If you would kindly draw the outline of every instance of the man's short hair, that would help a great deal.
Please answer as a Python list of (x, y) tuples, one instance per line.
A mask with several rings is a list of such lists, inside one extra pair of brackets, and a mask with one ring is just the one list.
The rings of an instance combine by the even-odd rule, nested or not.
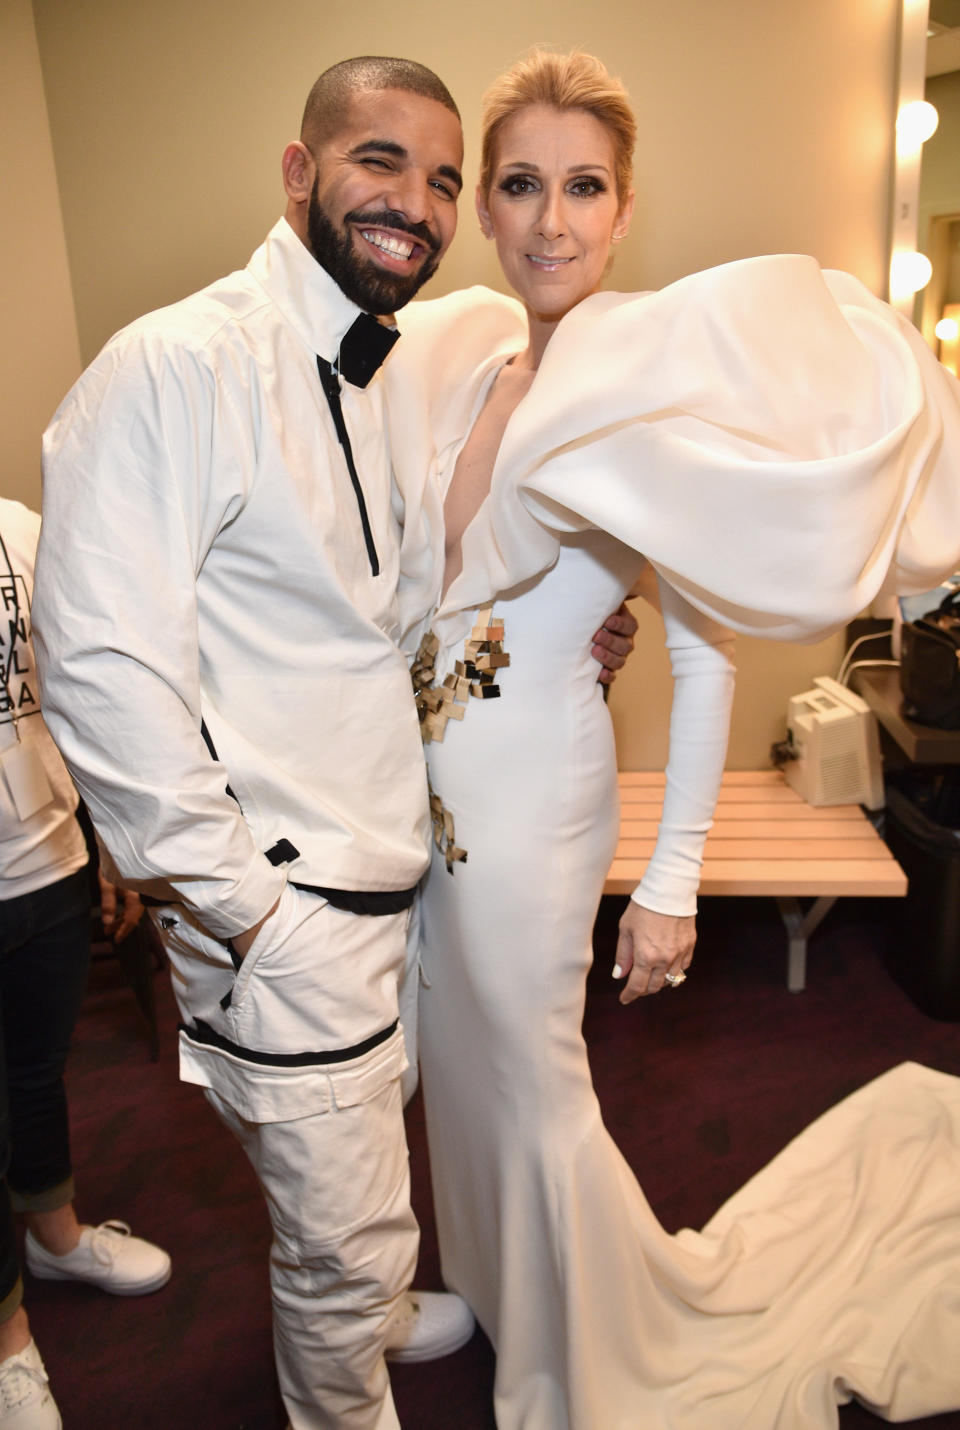
[(346, 125), (352, 100), (359, 92), (392, 89), (406, 91), (438, 102), (460, 119), (459, 112), (447, 88), (435, 73), (418, 62), (392, 57), (363, 56), (342, 61), (327, 69), (315, 82), (307, 98), (301, 126), (301, 139), (313, 153)]

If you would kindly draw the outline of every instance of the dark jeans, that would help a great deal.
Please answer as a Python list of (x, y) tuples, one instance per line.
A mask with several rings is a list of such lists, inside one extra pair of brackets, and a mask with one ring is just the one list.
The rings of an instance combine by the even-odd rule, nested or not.
[(0, 1177), (0, 1308), (15, 1289), (19, 1279), (11, 1194), (19, 1209), (52, 1210), (73, 1198), (66, 1092), (62, 1076), (86, 981), (90, 950), (90, 898), (88, 870), (84, 869), (32, 893), (0, 901)]

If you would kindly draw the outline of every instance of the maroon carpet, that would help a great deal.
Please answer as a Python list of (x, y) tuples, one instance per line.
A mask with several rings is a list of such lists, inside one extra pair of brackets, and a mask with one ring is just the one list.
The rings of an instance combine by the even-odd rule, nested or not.
[[(286, 1422), (272, 1372), (266, 1263), (269, 1234), (265, 1211), (244, 1157), (207, 1108), (199, 1091), (177, 1083), (174, 1009), (165, 973), (157, 977), (161, 1041), (160, 1063), (150, 1063), (145, 1026), (116, 959), (95, 963), (69, 1074), (79, 1214), (90, 1222), (119, 1216), (172, 1252), (175, 1273), (169, 1286), (152, 1297), (125, 1301), (82, 1287), (27, 1281), (26, 1303), (68, 1430), (282, 1430)], [(811, 944), (810, 988), (799, 996), (785, 992), (786, 940), (772, 901), (707, 900), (701, 918), (700, 951), (685, 988), (624, 1010), (607, 973), (612, 960), (610, 909), (597, 933), (598, 965), (591, 977), (585, 1026), (605, 1118), (667, 1227), (702, 1224), (722, 1201), (812, 1119), (852, 1089), (908, 1058), (960, 1075), (960, 1025), (934, 1021), (918, 1011), (885, 972), (880, 957), (890, 910), (882, 901), (838, 905)], [(493, 1430), (491, 1351), (480, 1333), (462, 1352), (432, 1366), (396, 1368), (392, 1377), (404, 1430)], [(424, 1228), (419, 1284), (440, 1285), (419, 1099), (409, 1115), (416, 1207)], [(841, 1430), (866, 1430), (881, 1423), (856, 1405), (840, 1410)], [(957, 1413), (914, 1422), (931, 1430), (960, 1427)]]

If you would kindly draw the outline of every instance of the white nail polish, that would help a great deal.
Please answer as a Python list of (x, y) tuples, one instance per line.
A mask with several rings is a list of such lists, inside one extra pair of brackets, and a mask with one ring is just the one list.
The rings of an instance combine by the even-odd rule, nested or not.
[(616, 964), (613, 969), (612, 977), (615, 979), (619, 979), (623, 976), (622, 969), (620, 965)]

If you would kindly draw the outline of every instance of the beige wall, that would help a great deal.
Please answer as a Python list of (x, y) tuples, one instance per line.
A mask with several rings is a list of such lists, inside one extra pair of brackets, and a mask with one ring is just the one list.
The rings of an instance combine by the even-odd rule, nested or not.
[(0, 351), (0, 493), (38, 508), (40, 495), (39, 436), (61, 397), (80, 370), (80, 355), (48, 119), (30, 0), (0, 0), (0, 182), (3, 198), (0, 208), (0, 311), (2, 315)]
[[(852, 269), (879, 293), (885, 274), (899, 0), (805, 0), (799, 5), (766, 0), (687, 0), (682, 6), (639, 0), (589, 12), (580, 0), (506, 0), (466, 12), (438, 0), (344, 6), (308, 0), (82, 0), (33, 0), (84, 360), (88, 360), (111, 332), (147, 308), (168, 302), (244, 261), (282, 207), (278, 160), (284, 142), (295, 135), (304, 94), (318, 71), (340, 57), (369, 51), (412, 55), (435, 68), (451, 86), (465, 116), (468, 183), (475, 171), (479, 98), (488, 81), (534, 41), (596, 50), (622, 75), (637, 107), (641, 135), (637, 167), (638, 206), (631, 243), (621, 248), (612, 282), (621, 288), (657, 287), (688, 271), (752, 253), (780, 250), (813, 252), (824, 264)], [(744, 641), (732, 763), (762, 763), (769, 741), (782, 733), (786, 696), (836, 664), (835, 652), (793, 650)], [(654, 630), (650, 658), (637, 659), (616, 692), (614, 707), (625, 765), (659, 764), (663, 717), (670, 698)], [(476, 280), (499, 284), (494, 258), (465, 202), (458, 238), (432, 291), (441, 292)]]
[[(465, 13), (445, 0), (337, 5), (309, 0), (81, 0), (35, 0), (34, 7), (54, 140), (84, 360), (119, 326), (150, 306), (172, 300), (245, 260), (281, 207), (279, 151), (296, 132), (303, 98), (317, 72), (340, 57), (367, 52), (409, 54), (438, 69), (461, 104), (466, 123), (468, 178), (474, 176), (479, 95), (496, 73), (536, 40), (593, 49), (622, 73), (636, 104), (641, 132), (637, 166), (638, 214), (630, 248), (622, 250), (614, 282), (623, 287), (658, 286), (690, 270), (759, 251), (798, 250), (856, 272), (879, 292), (884, 270), (898, 0), (772, 0), (688, 0), (682, 5), (636, 0), (590, 10), (579, 0), (500, 0)], [(499, 278), (467, 202), (459, 236), (435, 290)]]
[[(842, 656), (844, 638), (840, 635), (810, 647), (739, 637), (736, 650), (737, 681), (727, 767), (733, 769), (763, 768), (768, 765), (770, 744), (785, 738), (787, 698), (809, 688), (815, 675), (835, 675)], [(665, 765), (667, 750), (667, 726), (671, 689), (669, 668), (658, 616), (641, 600), (630, 603), (641, 624), (635, 653), (613, 688), (610, 702), (616, 733), (619, 766), (624, 769), (660, 769)]]

